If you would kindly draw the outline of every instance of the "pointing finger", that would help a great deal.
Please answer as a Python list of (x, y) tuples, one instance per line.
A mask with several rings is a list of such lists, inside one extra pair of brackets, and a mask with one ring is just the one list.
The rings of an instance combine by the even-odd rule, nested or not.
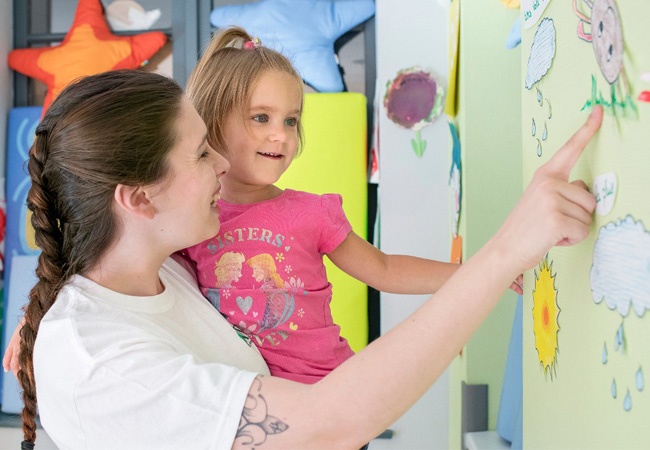
[(560, 148), (546, 164), (542, 168), (544, 172), (556, 174), (567, 181), (573, 167), (589, 142), (599, 128), (602, 122), (603, 112), (602, 107), (595, 106), (584, 125), (570, 138), (564, 146)]

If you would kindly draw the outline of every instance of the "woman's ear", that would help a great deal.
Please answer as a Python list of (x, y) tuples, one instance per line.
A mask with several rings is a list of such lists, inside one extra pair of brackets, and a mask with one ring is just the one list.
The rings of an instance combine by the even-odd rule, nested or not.
[(137, 215), (137, 216), (149, 219), (154, 218), (154, 210), (153, 205), (148, 195), (147, 190), (140, 186), (130, 186), (119, 184), (115, 187), (114, 199), (117, 204), (124, 212)]

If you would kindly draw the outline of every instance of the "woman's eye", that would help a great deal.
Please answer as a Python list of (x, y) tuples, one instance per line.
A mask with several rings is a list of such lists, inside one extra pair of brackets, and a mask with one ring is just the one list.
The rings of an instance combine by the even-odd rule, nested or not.
[(207, 151), (202, 152), (200, 156), (201, 159), (207, 158), (209, 154), (209, 151), (205, 150)]

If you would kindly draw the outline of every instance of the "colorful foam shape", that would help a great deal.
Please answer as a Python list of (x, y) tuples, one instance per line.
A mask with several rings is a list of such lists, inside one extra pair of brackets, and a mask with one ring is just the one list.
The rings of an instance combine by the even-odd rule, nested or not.
[(229, 5), (215, 8), (210, 15), (212, 25), (219, 28), (235, 25), (241, 26), (251, 34), (260, 38), (263, 44), (281, 52), (292, 61), (305, 82), (319, 92), (341, 92), (344, 87), (334, 51), (334, 42), (349, 30), (373, 16), (375, 8), (373, 0), (262, 0), (258, 2), (236, 5)]
[(44, 111), (48, 108), (52, 101), (68, 83), (80, 77), (115, 69), (134, 69), (140, 67), (164, 45), (167, 39), (163, 32), (151, 32), (130, 36), (120, 36), (112, 34), (106, 21), (100, 0), (79, 0), (73, 23), (61, 44), (56, 46), (13, 50), (8, 57), (9, 66), (16, 71), (45, 83), (47, 87), (47, 94), (44, 101)]
[[(319, 194), (328, 193), (337, 193), (343, 196), (343, 208), (355, 232), (365, 239), (367, 232), (367, 152), (366, 97), (358, 93), (311, 93), (305, 95), (303, 120), (305, 139), (303, 151), (293, 162), (277, 184), (281, 187), (301, 190)], [(328, 277), (333, 286), (332, 312), (335, 322), (341, 326), (341, 333), (349, 342), (353, 350), (360, 351), (368, 342), (367, 286), (343, 272), (331, 263), (328, 258), (324, 258)]]
[[(5, 246), (5, 289), (3, 327), (3, 343), (2, 354), (22, 314), (21, 308), (27, 301), (27, 296), (35, 281), (34, 272), (39, 251), (34, 242), (34, 235), (25, 201), (31, 184), (25, 168), (29, 149), (33, 143), (35, 130), (42, 113), (42, 107), (23, 107), (12, 109), (9, 114), (7, 133), (7, 171), (6, 185), (7, 189), (6, 208), (7, 216)], [(14, 414), (18, 413), (22, 407), (18, 385), (15, 377), (11, 374), (3, 377), (1, 403), (3, 412)]]

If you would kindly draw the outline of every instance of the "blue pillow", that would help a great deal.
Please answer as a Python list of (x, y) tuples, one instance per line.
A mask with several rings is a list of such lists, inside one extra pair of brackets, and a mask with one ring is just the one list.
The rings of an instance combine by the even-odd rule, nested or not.
[(344, 87), (334, 51), (335, 40), (357, 25), (373, 16), (375, 8), (373, 0), (262, 0), (258, 2), (218, 7), (211, 12), (210, 19), (212, 25), (218, 29), (233, 25), (241, 26), (253, 36), (259, 37), (264, 45), (281, 52), (290, 59), (305, 82), (319, 92), (341, 92)]

